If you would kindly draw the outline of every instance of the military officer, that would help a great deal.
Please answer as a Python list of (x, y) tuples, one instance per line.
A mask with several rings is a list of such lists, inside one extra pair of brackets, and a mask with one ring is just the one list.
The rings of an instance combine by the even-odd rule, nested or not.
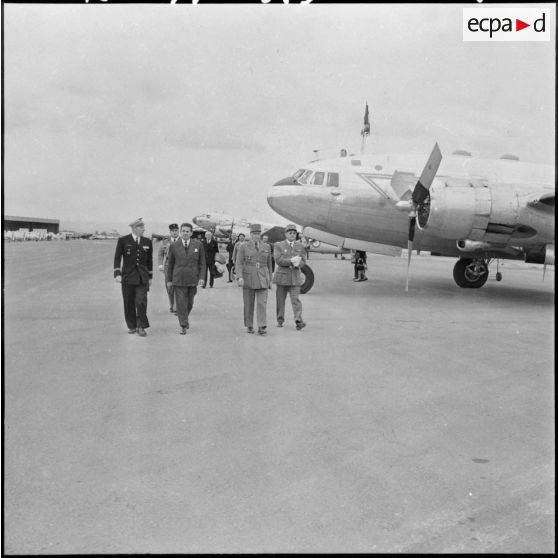
[(140, 218), (129, 224), (133, 233), (118, 238), (114, 259), (114, 275), (115, 281), (121, 283), (125, 318), (128, 328), (128, 333), (133, 334), (137, 332), (140, 336), (145, 337), (146, 333), (145, 329), (149, 327), (149, 322), (147, 316), (147, 294), (152, 281), (153, 263), (153, 252), (152, 241), (143, 236), (145, 228), (144, 221)]
[(303, 244), (296, 240), (297, 232), (295, 224), (288, 224), (285, 228), (285, 232), (286, 240), (274, 244), (274, 255), (276, 266), (272, 282), (276, 284), (276, 305), (277, 327), (283, 327), (285, 310), (285, 304), (287, 292), (290, 296), (297, 331), (303, 329), (306, 325), (302, 318), (302, 304), (300, 300), (300, 286), (304, 283), (303, 275), (300, 269), (305, 264), (305, 250)]
[[(166, 279), (166, 274), (168, 267), (168, 256), (169, 248), (173, 243), (179, 239), (179, 228), (177, 223), (173, 223), (169, 225), (169, 239), (162, 240), (158, 253), (158, 269), (163, 272)], [(165, 279), (165, 286), (169, 301), (170, 307), (170, 312), (176, 313), (175, 295), (173, 286), (168, 287)]]
[(268, 291), (271, 286), (271, 278), (272, 268), (270, 247), (260, 239), (261, 225), (253, 223), (250, 227), (250, 240), (238, 245), (235, 263), (236, 274), (238, 285), (243, 288), (244, 324), (247, 328), (247, 333), (254, 333), (254, 308), (256, 308), (256, 313), (258, 329), (258, 334), (263, 335), (267, 334), (266, 310)]

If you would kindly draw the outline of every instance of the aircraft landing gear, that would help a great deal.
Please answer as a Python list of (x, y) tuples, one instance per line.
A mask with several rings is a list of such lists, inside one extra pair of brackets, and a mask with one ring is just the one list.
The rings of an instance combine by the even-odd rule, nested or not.
[(464, 288), (480, 288), (485, 284), (488, 278), (488, 264), (485, 260), (477, 259), (461, 258), (456, 263), (453, 270), (453, 274), (454, 280), (459, 287)]
[(500, 282), (502, 279), (502, 274), (503, 273), (499, 272), (499, 259), (497, 259), (497, 271), (495, 277), (497, 282)]

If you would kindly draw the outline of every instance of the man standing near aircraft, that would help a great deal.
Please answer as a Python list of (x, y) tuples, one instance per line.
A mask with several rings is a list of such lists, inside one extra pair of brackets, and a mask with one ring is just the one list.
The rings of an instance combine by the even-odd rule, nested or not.
[(285, 309), (285, 304), (287, 293), (289, 293), (290, 297), (297, 330), (303, 329), (306, 325), (302, 318), (302, 304), (300, 300), (300, 287), (304, 281), (300, 268), (305, 264), (305, 252), (302, 242), (296, 241), (297, 231), (295, 224), (288, 224), (285, 229), (286, 240), (274, 244), (274, 254), (276, 265), (276, 269), (273, 277), (273, 281), (276, 285), (276, 304), (277, 326), (283, 328)]
[(228, 260), (226, 265), (228, 272), (228, 283), (232, 282), (232, 273), (234, 265), (233, 254), (236, 243), (237, 235), (234, 233), (232, 233), (230, 241), (226, 247), (228, 255)]
[[(177, 241), (179, 238), (179, 228), (177, 223), (173, 223), (169, 225), (169, 231), (170, 239), (162, 241), (158, 253), (158, 269), (164, 273), (164, 278), (166, 278), (166, 274), (168, 266), (168, 253), (170, 245)], [(165, 287), (168, 295), (170, 307), (170, 312), (176, 312), (175, 307), (176, 309), (175, 300), (174, 287), (168, 287), (165, 280)]]
[(190, 223), (182, 223), (180, 229), (180, 240), (172, 244), (169, 249), (166, 279), (167, 287), (174, 287), (178, 320), (180, 327), (180, 334), (185, 335), (189, 327), (189, 315), (193, 307), (194, 299), (197, 292), (197, 286), (203, 286), (205, 282), (206, 263), (205, 254), (202, 243), (198, 240), (192, 238), (193, 228)]
[[(205, 254), (206, 276), (207, 278), (207, 273), (209, 273), (209, 284), (210, 288), (213, 288), (215, 275), (215, 256), (219, 251), (217, 240), (213, 239), (213, 235), (211, 231), (207, 231), (205, 234), (205, 239), (202, 241)], [(202, 287), (202, 288), (206, 288), (207, 279)]]
[(253, 223), (250, 227), (250, 241), (239, 245), (235, 263), (238, 285), (243, 288), (244, 324), (247, 328), (248, 333), (254, 333), (253, 323), (254, 319), (254, 309), (255, 307), (258, 327), (258, 334), (263, 335), (267, 334), (266, 310), (268, 291), (271, 285), (271, 251), (269, 245), (260, 239), (261, 225)]
[(141, 218), (129, 224), (132, 230), (131, 234), (123, 236), (118, 239), (114, 257), (114, 275), (115, 281), (121, 283), (124, 306), (124, 312), (129, 334), (137, 333), (144, 338), (146, 334), (145, 329), (149, 327), (149, 322), (147, 316), (147, 294), (152, 281), (153, 261), (153, 249), (151, 240), (143, 237), (145, 226)]

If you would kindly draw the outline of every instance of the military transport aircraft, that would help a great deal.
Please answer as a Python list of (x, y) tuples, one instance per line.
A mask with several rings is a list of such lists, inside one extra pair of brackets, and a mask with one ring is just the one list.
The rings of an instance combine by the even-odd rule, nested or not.
[[(234, 231), (235, 234), (243, 233), (249, 238), (249, 227), (251, 223), (259, 223), (262, 227), (262, 235), (268, 235), (270, 242), (275, 242), (284, 239), (283, 227), (281, 225), (266, 223), (256, 219), (237, 218), (223, 213), (213, 212), (193, 217), (193, 222), (206, 229), (213, 231), (216, 237), (230, 237)], [(308, 240), (308, 250), (312, 252), (326, 254), (338, 254), (342, 255), (350, 253), (349, 249), (344, 248), (333, 245), (308, 237), (305, 238)]]
[[(364, 154), (314, 161), (273, 185), (268, 195), (268, 204), (280, 215), (302, 226), (304, 235), (346, 248), (394, 256), (402, 254), (402, 248), (408, 249), (407, 286), (412, 250), (427, 251), (434, 255), (458, 258), (453, 271), (454, 280), (460, 288), (480, 288), (487, 281), (489, 264), (496, 259), (518, 259), (530, 263), (554, 265), (555, 180), (553, 165), (526, 163), (509, 154), (497, 159), (483, 159), (460, 150), (443, 157), (437, 143), (429, 156)], [(495, 279), (502, 280), (499, 271)]]

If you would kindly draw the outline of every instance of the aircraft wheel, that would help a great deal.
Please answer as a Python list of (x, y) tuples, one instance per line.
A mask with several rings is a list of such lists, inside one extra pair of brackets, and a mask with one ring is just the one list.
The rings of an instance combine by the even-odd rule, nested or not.
[(501, 272), (497, 272), (495, 277), (498, 282), (502, 280), (502, 274)]
[(300, 269), (304, 276), (304, 282), (301, 286), (301, 294), (306, 294), (312, 287), (314, 283), (314, 275), (312, 269), (307, 265), (305, 265)]
[(454, 280), (459, 287), (464, 288), (480, 288), (485, 284), (488, 278), (488, 268), (487, 263), (481, 260), (474, 260), (466, 258), (461, 258), (456, 263), (453, 270), (453, 274)]

